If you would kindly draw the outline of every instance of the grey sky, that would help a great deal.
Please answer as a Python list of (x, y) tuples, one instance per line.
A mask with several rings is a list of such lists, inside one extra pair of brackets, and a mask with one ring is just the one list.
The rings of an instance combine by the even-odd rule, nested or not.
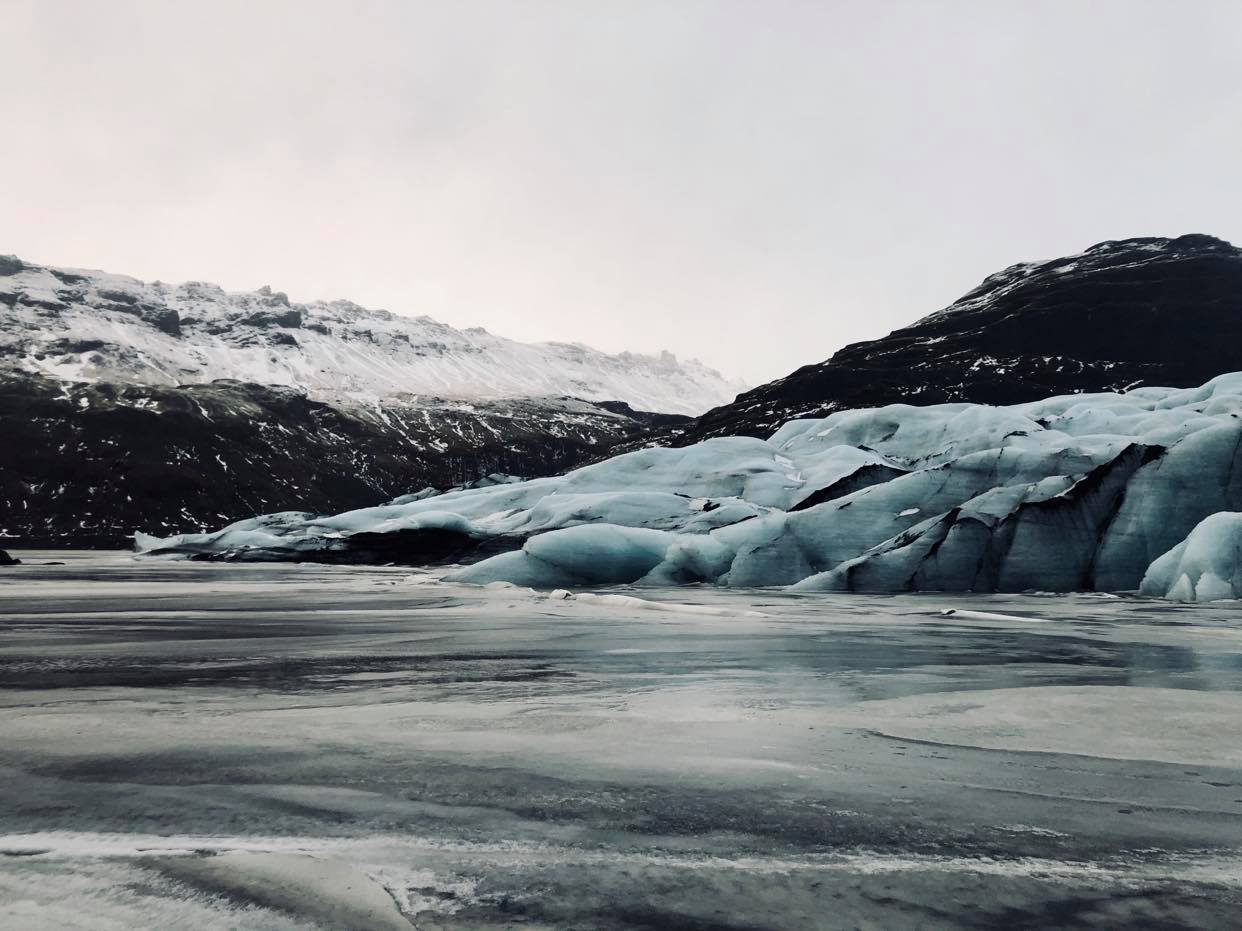
[(991, 272), (1019, 260), (1055, 257), (1110, 237), (1208, 232), (1242, 243), (1242, 11), (1238, 2), (1021, 2), (885, 2), (522, 0), (487, 2), (0, 0), (6, 92), (0, 97), (0, 249), (40, 262), (103, 268), (161, 280), (209, 279), (235, 290), (269, 283), (296, 298), (339, 297), (526, 339), (580, 340), (608, 350), (670, 348), (757, 383), (826, 357), (845, 343), (881, 335), (951, 301)]

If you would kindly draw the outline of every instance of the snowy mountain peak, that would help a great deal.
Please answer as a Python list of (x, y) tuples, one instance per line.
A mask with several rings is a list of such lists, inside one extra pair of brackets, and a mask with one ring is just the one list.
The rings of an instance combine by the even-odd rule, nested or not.
[(362, 307), (347, 300), (296, 302), (267, 284), (251, 292), (229, 292), (210, 282), (190, 281), (175, 285), (98, 271), (30, 264), (14, 256), (0, 256), (0, 302), (9, 308), (0, 322), (0, 364), (66, 381), (158, 385), (196, 384), (221, 379), (300, 388), (319, 400), (373, 403), (419, 396), (466, 399), (556, 396), (625, 402), (635, 409), (693, 415), (728, 401), (746, 387), (693, 360), (679, 360), (672, 354), (604, 353), (578, 343), (525, 343), (496, 336), (479, 326), (459, 330), (425, 315), (412, 317)]

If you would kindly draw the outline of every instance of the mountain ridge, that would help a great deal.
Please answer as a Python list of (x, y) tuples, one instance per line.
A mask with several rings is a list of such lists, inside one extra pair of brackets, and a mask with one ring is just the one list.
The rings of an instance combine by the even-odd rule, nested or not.
[(311, 398), (338, 403), (411, 402), (422, 396), (467, 399), (572, 396), (588, 401), (622, 401), (639, 410), (693, 416), (732, 398), (746, 386), (695, 360), (680, 360), (671, 353), (604, 353), (578, 342), (522, 342), (495, 335), (480, 327), (458, 329), (425, 315), (409, 316), (367, 308), (346, 300), (295, 302), (266, 285), (254, 291), (230, 291), (199, 280), (173, 285), (105, 272), (28, 263), (12, 255), (0, 258), (0, 302), (10, 310), (0, 325), (0, 364), (66, 381), (161, 385), (206, 383), (217, 378), (302, 388)]

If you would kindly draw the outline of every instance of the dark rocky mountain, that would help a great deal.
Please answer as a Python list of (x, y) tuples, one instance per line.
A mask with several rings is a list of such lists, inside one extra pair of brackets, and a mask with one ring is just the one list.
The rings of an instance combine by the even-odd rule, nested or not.
[(449, 488), (498, 472), (533, 476), (557, 473), (646, 429), (649, 415), (618, 413), (571, 397), (459, 402), (423, 398), (417, 406), (345, 407), (314, 400), (297, 390), (226, 381), (176, 387), (70, 382), (0, 368), (0, 540), (11, 546), (127, 546), (134, 530), (163, 534), (202, 530), (250, 515), (292, 509), (331, 513), (371, 505), (428, 487)]
[(1017, 403), (1065, 393), (1121, 390), (1138, 385), (1194, 387), (1224, 372), (1242, 369), (1242, 250), (1208, 235), (1186, 235), (1175, 238), (1139, 238), (1099, 243), (1080, 254), (1045, 262), (1017, 264), (991, 276), (955, 303), (883, 338), (846, 346), (825, 362), (804, 366), (788, 376), (749, 391), (695, 419), (690, 425), (661, 431), (639, 445), (684, 445), (718, 435), (768, 436), (789, 419), (824, 416), (836, 410), (897, 403), (926, 404), (961, 401), (992, 404)]

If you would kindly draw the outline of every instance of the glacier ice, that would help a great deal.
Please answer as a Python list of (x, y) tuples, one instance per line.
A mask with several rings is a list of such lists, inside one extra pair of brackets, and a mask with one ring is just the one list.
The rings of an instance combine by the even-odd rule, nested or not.
[(1242, 598), (1242, 512), (1217, 512), (1200, 521), (1185, 539), (1153, 562), (1143, 577), (1140, 588), (1142, 593), (1187, 602), (1197, 602)]
[(793, 586), (808, 590), (1131, 591), (1209, 515), (1242, 508), (1242, 372), (1190, 389), (1143, 387), (1126, 393), (1074, 394), (1005, 408), (959, 403), (922, 407), (895, 405), (788, 422), (767, 440), (745, 437), (715, 438), (687, 447), (642, 449), (556, 477), (459, 490), (328, 517), (290, 512), (244, 520), (211, 534), (139, 540), (139, 550), (213, 557), (318, 559), (377, 552), (397, 561), (425, 561), (428, 553), (470, 562), (449, 577), (482, 584), (500, 581), (546, 589), (631, 583)]

